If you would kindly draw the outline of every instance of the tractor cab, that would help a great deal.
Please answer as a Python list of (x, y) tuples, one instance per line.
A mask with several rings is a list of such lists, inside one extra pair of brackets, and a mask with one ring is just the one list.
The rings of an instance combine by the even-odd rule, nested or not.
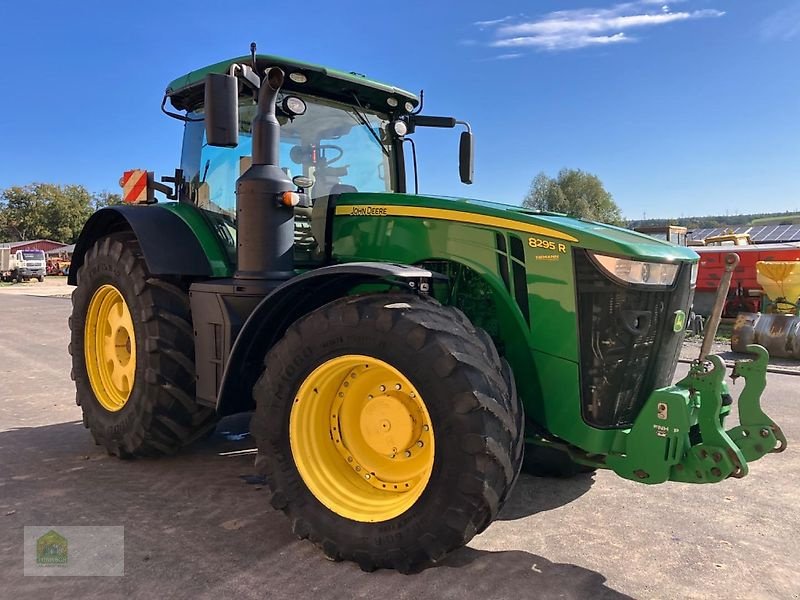
[[(450, 117), (419, 116), (422, 100), (410, 92), (372, 80), (353, 72), (348, 73), (274, 56), (254, 55), (229, 60), (190, 73), (168, 84), (165, 96), (175, 108), (185, 111), (185, 115), (163, 111), (185, 122), (180, 168), (181, 188), (179, 198), (209, 213), (227, 246), (231, 258), (235, 261), (236, 215), (236, 181), (252, 165), (253, 145), (253, 124), (258, 108), (258, 87), (254, 73), (276, 66), (286, 74), (275, 103), (275, 114), (280, 126), (279, 167), (310, 200), (310, 206), (295, 208), (295, 256), (299, 263), (314, 263), (320, 259), (329, 196), (352, 192), (406, 192), (405, 142), (414, 143), (406, 136), (418, 127), (454, 127), (458, 124), (465, 126), (460, 145), (460, 172), (463, 183), (471, 183), (472, 163), (472, 137), (467, 124)], [(236, 77), (237, 131), (229, 131), (230, 139), (209, 141), (205, 119), (208, 101), (213, 101), (206, 91), (209, 76), (231, 74)], [(414, 190), (418, 191), (414, 151)]]

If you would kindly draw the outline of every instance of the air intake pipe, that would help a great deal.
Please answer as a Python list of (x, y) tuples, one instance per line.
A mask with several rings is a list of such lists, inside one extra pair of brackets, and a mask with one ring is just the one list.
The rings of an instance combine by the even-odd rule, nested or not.
[(281, 200), (283, 192), (294, 190), (292, 182), (279, 166), (280, 126), (275, 115), (275, 104), (277, 95), (284, 81), (284, 73), (280, 68), (272, 67), (267, 71), (260, 88), (257, 113), (252, 122), (252, 165), (238, 178), (236, 186), (237, 236), (237, 270), (234, 277), (241, 280), (285, 280), (294, 276), (294, 207), (284, 205)]

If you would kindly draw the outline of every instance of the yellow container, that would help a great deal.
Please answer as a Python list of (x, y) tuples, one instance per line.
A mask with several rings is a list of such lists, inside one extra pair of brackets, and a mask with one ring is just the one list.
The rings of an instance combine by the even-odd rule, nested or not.
[(800, 298), (800, 261), (757, 261), (756, 266), (758, 282), (764, 290), (765, 294), (774, 302), (780, 300), (796, 304)]

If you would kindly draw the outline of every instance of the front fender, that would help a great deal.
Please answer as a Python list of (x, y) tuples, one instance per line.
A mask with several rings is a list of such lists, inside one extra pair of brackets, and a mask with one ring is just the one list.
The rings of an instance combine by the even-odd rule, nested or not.
[(261, 301), (246, 320), (232, 347), (226, 363), (217, 397), (217, 413), (225, 415), (252, 409), (252, 388), (263, 369), (263, 360), (268, 350), (281, 338), (292, 323), (303, 316), (332, 301), (347, 295), (356, 287), (367, 284), (379, 284), (406, 290), (410, 293), (427, 293), (434, 279), (445, 279), (442, 275), (421, 268), (387, 263), (358, 262), (334, 265), (311, 270), (288, 281), (274, 290)]

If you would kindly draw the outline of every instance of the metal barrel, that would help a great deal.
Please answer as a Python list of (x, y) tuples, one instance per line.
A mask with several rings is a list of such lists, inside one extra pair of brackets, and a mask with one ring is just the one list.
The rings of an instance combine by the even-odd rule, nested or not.
[(766, 348), (771, 357), (793, 358), (800, 360), (800, 316), (794, 315), (751, 313), (740, 313), (737, 317), (731, 339), (732, 350), (739, 352), (746, 352), (747, 344), (757, 344)]

